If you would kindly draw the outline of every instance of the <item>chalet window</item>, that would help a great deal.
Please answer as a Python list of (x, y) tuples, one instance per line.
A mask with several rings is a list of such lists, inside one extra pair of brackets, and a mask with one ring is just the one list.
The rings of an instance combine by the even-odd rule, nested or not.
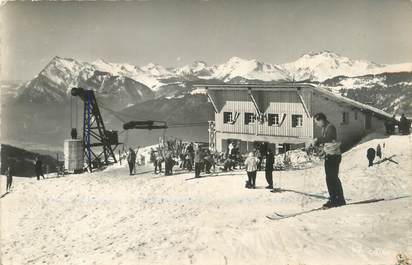
[(224, 112), (223, 115), (223, 123), (232, 123), (233, 121), (233, 116), (232, 112)]
[(357, 120), (358, 118), (358, 113), (356, 110), (354, 113), (354, 119)]
[(268, 114), (268, 125), (271, 126), (279, 126), (280, 121), (279, 120), (279, 114)]
[(349, 113), (347, 112), (343, 112), (342, 115), (342, 124), (349, 124)]
[(294, 114), (296, 115), (292, 115), (292, 127), (302, 127), (303, 125), (303, 117), (302, 115), (298, 115)]
[(244, 122), (246, 125), (249, 124), (254, 123), (256, 118), (254, 113), (245, 113), (244, 116)]

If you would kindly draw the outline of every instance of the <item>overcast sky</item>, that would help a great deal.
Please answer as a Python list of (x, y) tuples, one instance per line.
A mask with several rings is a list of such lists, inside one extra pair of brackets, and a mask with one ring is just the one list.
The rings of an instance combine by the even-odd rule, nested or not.
[(92, 61), (100, 58), (112, 62), (126, 62), (142, 66), (150, 62), (154, 62), (167, 66), (181, 66), (197, 60), (203, 60), (210, 64), (221, 63), (233, 56), (264, 61), (270, 63), (283, 63), (295, 60), (302, 54), (313, 51), (329, 50), (354, 59), (365, 59), (380, 63), (391, 63), (412, 62), (412, 0), (371, 1), (315, 0), (297, 1), (293, 0), (275, 1), (170, 1), (113, 2), (9, 2), (1, 7), (1, 53), (2, 79), (30, 79), (40, 71), (53, 56), (69, 57), (82, 61)]

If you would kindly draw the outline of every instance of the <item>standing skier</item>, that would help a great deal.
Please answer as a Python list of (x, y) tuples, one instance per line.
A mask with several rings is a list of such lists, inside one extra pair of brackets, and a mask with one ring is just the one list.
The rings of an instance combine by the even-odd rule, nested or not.
[(266, 188), (267, 189), (273, 189), (273, 173), (274, 155), (273, 153), (269, 148), (266, 155), (265, 172), (265, 174), (268, 185)]
[(199, 147), (195, 152), (194, 160), (195, 170), (195, 178), (199, 178), (203, 165), (204, 159), (204, 155), (205, 157), (203, 150)]
[(133, 174), (136, 161), (136, 154), (132, 148), (129, 148), (129, 153), (127, 159), (129, 167), (129, 175), (132, 175)]
[(368, 166), (369, 167), (373, 166), (373, 162), (376, 156), (376, 152), (374, 148), (368, 148), (367, 151), (367, 158), (369, 163)]
[(410, 132), (410, 123), (408, 119), (406, 118), (405, 114), (402, 114), (399, 123), (399, 130), (400, 134), (405, 135), (409, 134)]
[(35, 159), (35, 166), (34, 164), (35, 171), (37, 178), (37, 180), (40, 180), (40, 176), (42, 176), (44, 180), (45, 178), (43, 172), (42, 166), (42, 162), (38, 156)]
[(193, 143), (191, 143), (187, 146), (186, 150), (187, 164), (187, 168), (189, 172), (191, 172), (193, 168), (194, 158), (194, 150)]
[(336, 143), (337, 135), (336, 127), (327, 120), (325, 114), (321, 113), (317, 113), (314, 117), (315, 124), (321, 128), (322, 128), (322, 136), (314, 140), (315, 145), (323, 144), (323, 147), (325, 155), (325, 160), (324, 164), (326, 177), (326, 181), (328, 190), (330, 196), (329, 201), (324, 204), (323, 207), (335, 207), (347, 204), (346, 203), (344, 196), (342, 187), (341, 182), (338, 176), (339, 172), (339, 167), (341, 160), (341, 156), (340, 147), (338, 143)]
[(12, 182), (13, 178), (12, 180), (12, 171), (10, 166), (8, 167), (7, 168), (5, 174), (7, 178), (6, 188), (6, 192), (9, 192), (11, 190)]
[(164, 161), (163, 154), (160, 152), (163, 152), (159, 149), (156, 154), (155, 165), (155, 174), (157, 174), (159, 169), (159, 173), (162, 173), (162, 162)]

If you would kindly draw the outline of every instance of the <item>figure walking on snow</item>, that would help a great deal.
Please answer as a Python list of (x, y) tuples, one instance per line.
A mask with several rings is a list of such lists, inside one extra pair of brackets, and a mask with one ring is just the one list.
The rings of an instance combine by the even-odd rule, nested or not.
[(373, 166), (373, 162), (375, 158), (376, 154), (376, 152), (374, 148), (371, 148), (367, 149), (367, 158), (369, 163), (368, 166), (369, 167)]
[(132, 148), (129, 148), (129, 153), (127, 159), (129, 167), (129, 175), (132, 175), (133, 174), (136, 161), (136, 154)]
[(42, 176), (44, 180), (45, 178), (43, 172), (42, 166), (42, 162), (38, 156), (35, 159), (35, 171), (37, 178), (37, 180), (40, 180), (40, 176)]
[(323, 147), (325, 155), (325, 160), (324, 164), (326, 177), (326, 182), (328, 190), (330, 197), (328, 202), (327, 202), (322, 206), (326, 207), (335, 207), (347, 204), (346, 203), (343, 191), (341, 182), (338, 176), (339, 174), (339, 168), (341, 160), (341, 156), (340, 147), (338, 143), (336, 143), (337, 135), (336, 127), (327, 120), (326, 116), (322, 113), (317, 113), (314, 117), (315, 124), (322, 128), (322, 136), (314, 140), (315, 145), (323, 144)]
[(10, 165), (6, 170), (5, 174), (7, 178), (6, 188), (6, 192), (9, 192), (11, 190), (12, 182), (13, 178), (12, 180), (12, 171)]

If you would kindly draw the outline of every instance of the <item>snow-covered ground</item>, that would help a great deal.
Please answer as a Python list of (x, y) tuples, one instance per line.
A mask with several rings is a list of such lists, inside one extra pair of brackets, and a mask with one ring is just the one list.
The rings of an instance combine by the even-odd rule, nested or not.
[[(252, 190), (244, 188), (245, 173), (241, 172), (226, 173), (194, 180), (186, 180), (194, 175), (177, 171), (176, 175), (166, 177), (152, 174), (152, 167), (140, 168), (137, 175), (129, 176), (125, 166), (115, 166), (101, 172), (41, 180), (16, 178), (13, 191), (0, 199), (1, 213), (0, 239), (2, 264), (317, 264), (396, 264), (396, 255), (401, 253), (412, 258), (412, 197), (369, 204), (348, 206), (310, 213), (296, 217), (277, 221), (270, 221), (265, 216), (274, 212), (291, 212), (319, 207), (324, 201), (321, 196), (327, 196), (323, 168), (321, 162), (310, 169), (291, 171), (275, 172), (275, 184), (291, 191), (272, 194), (265, 188), (264, 172), (259, 172), (257, 180), (258, 189)], [(388, 138), (368, 140), (344, 154), (340, 175), (348, 202), (374, 198), (392, 198), (412, 194), (411, 141), (411, 136), (392, 136)], [(385, 161), (368, 169), (366, 158), (366, 149), (385, 142), (384, 156), (391, 157), (400, 164)], [(0, 189), (4, 193), (4, 176)]]

